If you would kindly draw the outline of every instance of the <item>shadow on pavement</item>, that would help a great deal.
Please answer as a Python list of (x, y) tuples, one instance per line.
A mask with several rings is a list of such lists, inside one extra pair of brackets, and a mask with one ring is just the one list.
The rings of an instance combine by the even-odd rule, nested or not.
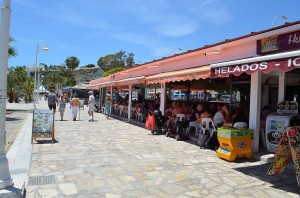
[[(52, 140), (48, 139), (50, 140), (36, 140), (38, 139), (34, 140), (33, 144), (35, 142), (37, 144), (52, 144)], [(53, 143), (58, 143), (60, 142), (54, 139)]]
[(19, 118), (14, 118), (6, 117), (6, 121), (17, 121), (22, 119)]
[(270, 165), (268, 162), (267, 164), (263, 164), (259, 165), (251, 166), (236, 168), (233, 169), (237, 171), (238, 171), (250, 176), (257, 178), (266, 183), (266, 185), (271, 184), (273, 188), (278, 189), (289, 192), (299, 194), (300, 192), (300, 188), (298, 188), (298, 186), (294, 170), (290, 170), (286, 169), (284, 173), (279, 175), (266, 175), (269, 167)]

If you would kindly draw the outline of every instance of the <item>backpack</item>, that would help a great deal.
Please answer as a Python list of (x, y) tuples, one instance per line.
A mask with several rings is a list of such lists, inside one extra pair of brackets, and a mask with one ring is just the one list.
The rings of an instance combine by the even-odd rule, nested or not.
[(205, 148), (214, 150), (218, 148), (219, 147), (219, 143), (217, 135), (217, 131), (216, 130), (212, 130), (214, 131), (211, 131), (211, 135), (210, 136), (206, 142), (205, 144)]

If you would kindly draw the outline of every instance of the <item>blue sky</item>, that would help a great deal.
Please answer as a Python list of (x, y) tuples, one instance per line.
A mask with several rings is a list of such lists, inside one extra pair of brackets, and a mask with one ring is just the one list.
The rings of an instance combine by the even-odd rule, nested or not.
[[(30, 65), (35, 65), (35, 50), (37, 42), (43, 47), (44, 43), (38, 41), (43, 40), (48, 44), (49, 51), (44, 53), (41, 49), (37, 61), (49, 64), (61, 64), (69, 56), (76, 56), (81, 60), (81, 65), (96, 64), (100, 57), (123, 50), (134, 53), (136, 63), (142, 63), (168, 56), (172, 53), (177, 53), (201, 47), (210, 44), (244, 35), (254, 31), (258, 31), (270, 28), (274, 17), (284, 15), (288, 17), (288, 22), (300, 21), (300, 14), (299, 10), (300, 0), (88, 0), (84, 1), (80, 0), (12, 0), (11, 7), (12, 11), (11, 20), (11, 29), (10, 33), (17, 41), (11, 44), (17, 49), (18, 56), (9, 59), (9, 66)], [(279, 17), (274, 21), (274, 27), (283, 24), (284, 20)], [(183, 51), (175, 50), (180, 47)]]

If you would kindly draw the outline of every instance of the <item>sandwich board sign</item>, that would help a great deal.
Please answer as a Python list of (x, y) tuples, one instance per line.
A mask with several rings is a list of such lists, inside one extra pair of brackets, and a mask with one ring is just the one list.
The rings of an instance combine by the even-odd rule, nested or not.
[(52, 110), (35, 109), (37, 110), (33, 110), (33, 118), (32, 131), (32, 135), (31, 144), (33, 141), (33, 139), (51, 139), (53, 144), (54, 140), (54, 114)]
[(272, 164), (271, 164), (267, 173), (269, 175), (277, 174), (282, 173), (284, 172), (291, 157), (294, 164), (294, 167), (298, 184), (299, 188), (300, 186), (300, 132), (300, 127), (286, 127), (279, 142), (279, 145), (275, 154)]

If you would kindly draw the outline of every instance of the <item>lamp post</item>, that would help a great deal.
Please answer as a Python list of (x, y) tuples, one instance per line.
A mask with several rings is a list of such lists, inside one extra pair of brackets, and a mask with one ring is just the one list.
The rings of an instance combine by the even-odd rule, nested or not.
[(6, 156), (5, 149), (5, 135), (6, 113), (6, 108), (7, 86), (7, 78), (8, 56), (9, 37), (10, 25), (10, 15), (11, 11), (10, 6), (11, 0), (3, 0), (3, 4), (1, 10), (1, 16), (0, 39), (0, 189), (3, 189), (13, 185), (13, 180), (10, 173), (9, 169), (8, 160)]
[(170, 56), (177, 50), (181, 51), (183, 49), (181, 48), (177, 48), (173, 49), (170, 53)]
[[(279, 17), (279, 16), (275, 16), (272, 22), (272, 26), (271, 27), (275, 26), (274, 25), (275, 20)], [(284, 15), (280, 16), (281, 18), (286, 21), (288, 18), (287, 16), (282, 16)]]
[[(40, 78), (38, 62), (39, 45), (39, 42), (44, 42), (45, 46), (43, 48), (44, 51), (48, 51), (50, 49), (47, 46), (46, 42), (43, 40), (41, 40), (37, 42), (36, 49), (36, 58), (35, 69), (34, 86), (34, 91), (33, 95), (34, 99), (34, 109), (36, 109), (37, 97), (38, 95), (39, 97), (39, 91), (38, 91), (40, 84)], [(37, 72), (37, 67), (38, 69), (38, 75)], [(37, 78), (38, 76), (38, 80)]]

